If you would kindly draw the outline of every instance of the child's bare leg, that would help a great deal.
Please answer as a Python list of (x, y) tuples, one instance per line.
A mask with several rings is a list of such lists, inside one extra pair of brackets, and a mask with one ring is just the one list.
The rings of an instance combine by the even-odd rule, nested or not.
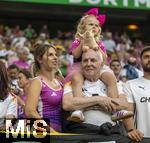
[(80, 71), (78, 74), (77, 72), (74, 76), (73, 74), (72, 81), (70, 82), (72, 82), (73, 96), (76, 97), (82, 97), (83, 96), (82, 92), (82, 88), (84, 79), (82, 74)]
[[(72, 82), (71, 80), (72, 83), (73, 95), (75, 97), (82, 97), (83, 96), (82, 91), (82, 87), (84, 79), (83, 78), (82, 74), (80, 72), (75, 74), (74, 74), (72, 78)], [(69, 120), (77, 122), (81, 122), (84, 121), (84, 116), (82, 110), (75, 110), (77, 111), (73, 111), (71, 115), (71, 117), (69, 117)]]
[(102, 72), (101, 79), (105, 84), (107, 87), (107, 95), (112, 98), (118, 98), (119, 96), (117, 86), (117, 80), (115, 76), (110, 72), (104, 72), (103, 74)]
[[(106, 85), (107, 87), (107, 95), (112, 98), (114, 98), (114, 102), (116, 99), (116, 102), (113, 103), (116, 104), (116, 110), (117, 112), (113, 114), (111, 118), (112, 118), (113, 121), (115, 121), (127, 118), (133, 116), (133, 112), (126, 110), (122, 110), (121, 106), (125, 99), (119, 97), (117, 86), (117, 81), (115, 77), (112, 73), (108, 72), (104, 72), (103, 74), (102, 72), (101, 79)], [(120, 102), (117, 102), (117, 100), (120, 101), (118, 100), (123, 100), (119, 103)], [(128, 109), (127, 107), (126, 109)]]

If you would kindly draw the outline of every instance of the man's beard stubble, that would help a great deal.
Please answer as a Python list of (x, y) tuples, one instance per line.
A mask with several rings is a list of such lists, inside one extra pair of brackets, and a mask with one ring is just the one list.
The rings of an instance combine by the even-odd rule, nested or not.
[[(145, 65), (142, 65), (143, 71), (147, 73), (150, 73), (150, 63), (149, 63)], [(149, 65), (149, 66), (148, 67), (148, 65)]]

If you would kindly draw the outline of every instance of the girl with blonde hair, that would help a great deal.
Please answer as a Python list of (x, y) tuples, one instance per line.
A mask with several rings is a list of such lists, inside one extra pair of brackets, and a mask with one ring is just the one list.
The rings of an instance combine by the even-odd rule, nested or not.
[[(101, 35), (101, 29), (103, 25), (105, 22), (106, 16), (104, 15), (98, 15), (98, 10), (97, 8), (93, 8), (86, 12), (85, 14), (81, 19), (77, 27), (77, 31), (75, 35), (75, 39), (72, 44), (71, 48), (69, 50), (70, 53), (74, 56), (75, 62), (71, 69), (66, 78), (66, 82), (71, 81), (72, 82), (73, 94), (75, 97), (78, 96), (83, 96), (82, 91), (82, 87), (84, 79), (82, 72), (80, 62), (81, 64), (81, 59), (82, 53), (86, 51), (90, 48), (94, 49), (94, 50), (98, 51), (101, 56), (101, 60), (103, 61), (103, 65), (101, 69), (100, 70), (99, 78), (106, 84), (107, 88), (107, 95), (112, 98), (119, 98), (117, 86), (117, 81), (114, 75), (112, 70), (106, 65), (106, 61), (107, 57), (106, 50), (101, 40), (102, 36)], [(121, 110), (112, 115), (112, 119), (113, 121), (122, 119), (133, 115), (132, 113), (125, 110)], [(74, 111), (71, 116), (71, 120), (80, 121), (84, 121), (84, 117), (82, 113), (82, 111)]]

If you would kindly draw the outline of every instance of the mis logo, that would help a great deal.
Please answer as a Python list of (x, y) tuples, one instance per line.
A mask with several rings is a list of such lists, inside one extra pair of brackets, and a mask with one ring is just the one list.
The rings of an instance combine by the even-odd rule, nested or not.
[(14, 124), (13, 125), (12, 120), (8, 119), (6, 119), (6, 139), (7, 139), (13, 138), (12, 139), (16, 138), (14, 139), (18, 138), (16, 139), (25, 138), (23, 139), (30, 138), (45, 138), (47, 134), (46, 127), (47, 129), (47, 123), (43, 120), (34, 120), (34, 121), (30, 119), (18, 119), (16, 123)]

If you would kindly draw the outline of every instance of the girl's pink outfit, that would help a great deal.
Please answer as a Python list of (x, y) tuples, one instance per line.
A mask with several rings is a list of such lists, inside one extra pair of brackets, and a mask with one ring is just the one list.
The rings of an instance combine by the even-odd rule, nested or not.
[[(73, 65), (69, 67), (67, 75), (65, 79), (65, 83), (66, 82), (70, 81), (74, 73), (79, 73), (81, 70), (81, 58), (79, 58), (78, 60), (77, 58), (77, 62), (76, 60)], [(74, 50), (77, 48), (79, 47), (77, 46), (79, 46), (81, 41), (79, 40), (81, 39), (75, 39), (72, 43), (71, 48), (70, 46), (69, 51), (70, 55), (73, 51)], [(96, 43), (98, 44), (100, 49), (105, 53), (106, 53), (106, 50), (102, 41), (100, 41)]]

